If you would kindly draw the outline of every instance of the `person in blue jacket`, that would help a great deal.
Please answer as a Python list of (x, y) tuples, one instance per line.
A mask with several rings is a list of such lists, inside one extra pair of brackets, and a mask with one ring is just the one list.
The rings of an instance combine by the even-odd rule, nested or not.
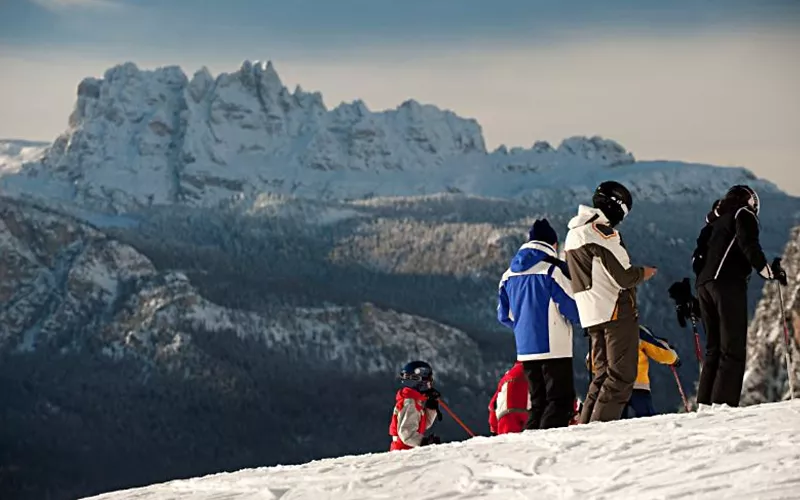
[(536, 429), (567, 427), (573, 415), (573, 406), (575, 395), (572, 362), (572, 324), (580, 324), (576, 303), (574, 299), (567, 264), (557, 258), (558, 239), (556, 233), (545, 218), (534, 222), (529, 234), (529, 241), (522, 246), (512, 260), (499, 285), (498, 321), (514, 330), (517, 352), (517, 360), (522, 362), (529, 385), (531, 408), (526, 429)]

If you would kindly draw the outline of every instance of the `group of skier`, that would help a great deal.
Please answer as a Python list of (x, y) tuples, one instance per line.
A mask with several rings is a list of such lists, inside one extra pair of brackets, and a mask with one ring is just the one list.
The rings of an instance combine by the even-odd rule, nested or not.
[[(633, 196), (621, 183), (610, 181), (601, 183), (594, 192), (591, 206), (580, 205), (577, 215), (570, 221), (563, 248), (565, 261), (558, 258), (558, 235), (546, 219), (537, 220), (499, 282), (497, 319), (515, 332), (517, 362), (504, 374), (489, 404), (489, 424), (492, 434), (498, 434), (654, 415), (655, 411), (650, 393), (649, 360), (674, 367), (680, 366), (680, 359), (670, 344), (639, 323), (636, 287), (656, 275), (656, 267), (633, 265), (617, 227), (633, 208)], [(723, 404), (738, 406), (744, 373), (747, 325), (747, 284), (753, 267), (765, 280), (776, 280), (785, 287), (787, 278), (778, 258), (769, 265), (759, 243), (759, 221), (760, 201), (754, 189), (737, 184), (722, 199), (715, 202), (700, 233), (692, 259), (698, 297), (694, 298), (689, 285), (669, 289), (681, 321), (702, 319), (707, 339), (697, 397), (698, 405)], [(389, 431), (392, 438), (392, 451), (437, 443), (437, 436), (425, 434), (436, 421), (442, 419), (438, 392), (434, 387), (433, 370), (427, 362), (413, 361), (400, 370), (402, 387), (398, 393)], [(591, 339), (591, 349), (585, 360), (592, 379), (582, 405), (575, 396), (573, 368), (573, 325), (579, 325)]]

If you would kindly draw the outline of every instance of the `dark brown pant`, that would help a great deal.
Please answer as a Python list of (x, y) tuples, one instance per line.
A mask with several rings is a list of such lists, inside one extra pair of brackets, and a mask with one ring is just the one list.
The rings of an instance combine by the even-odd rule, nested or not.
[(592, 355), (594, 375), (585, 400), (580, 419), (582, 424), (596, 421), (610, 421), (619, 419), (631, 396), (637, 375), (639, 335), (637, 317), (631, 317), (588, 328), (592, 343)]

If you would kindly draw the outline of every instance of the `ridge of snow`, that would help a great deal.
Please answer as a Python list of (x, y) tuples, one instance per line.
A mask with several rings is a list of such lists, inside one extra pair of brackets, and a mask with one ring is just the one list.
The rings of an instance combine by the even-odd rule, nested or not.
[(281, 466), (246, 470), (160, 484), (91, 497), (97, 500), (146, 500), (224, 498), (231, 500), (257, 498), (284, 498), (316, 500), (358, 498), (394, 498), (410, 488), (423, 498), (469, 498), (504, 499), (511, 498), (586, 499), (625, 498), (656, 499), (678, 498), (781, 499), (796, 497), (800, 456), (795, 448), (800, 440), (800, 400), (745, 408), (716, 407), (697, 413), (668, 415), (494, 437), (477, 437), (464, 442), (444, 444), (400, 452), (379, 453), (320, 460), (297, 466)]
[(530, 148), (500, 148), (488, 153), (479, 123), (410, 99), (391, 110), (371, 112), (361, 100), (327, 109), (320, 94), (287, 89), (271, 63), (245, 61), (237, 71), (214, 76), (204, 67), (188, 77), (176, 65), (146, 71), (129, 62), (109, 69), (102, 78), (85, 78), (78, 86), (76, 103), (66, 131), (38, 157), (0, 158), (0, 165), (17, 165), (0, 179), (5, 192), (76, 203), (103, 211), (124, 212), (156, 204), (182, 203), (208, 207), (236, 197), (272, 193), (323, 199), (352, 199), (451, 192), (507, 198), (531, 198), (553, 190), (580, 193), (591, 192), (594, 183), (611, 177), (628, 179), (638, 196), (693, 196), (710, 188), (746, 181), (763, 189), (778, 190), (743, 169), (721, 169), (673, 162), (635, 162), (634, 156), (614, 141), (597, 137), (568, 137), (556, 147), (540, 140)]

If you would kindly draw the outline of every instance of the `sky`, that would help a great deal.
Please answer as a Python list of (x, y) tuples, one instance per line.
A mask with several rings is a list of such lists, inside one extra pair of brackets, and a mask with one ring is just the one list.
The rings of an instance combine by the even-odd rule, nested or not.
[(66, 128), (78, 82), (85, 76), (101, 76), (108, 67), (130, 60), (145, 68), (177, 64), (190, 74), (205, 65), (215, 73), (237, 70), (243, 60), (272, 60), (285, 85), (321, 92), (328, 107), (361, 98), (373, 110), (393, 108), (409, 97), (447, 109), (480, 122), (488, 145), (529, 146), (539, 139), (555, 143), (572, 135), (599, 135), (619, 141), (639, 159), (666, 159), (745, 167), (800, 196), (800, 0), (282, 0), (0, 0), (0, 137), (51, 140)]

